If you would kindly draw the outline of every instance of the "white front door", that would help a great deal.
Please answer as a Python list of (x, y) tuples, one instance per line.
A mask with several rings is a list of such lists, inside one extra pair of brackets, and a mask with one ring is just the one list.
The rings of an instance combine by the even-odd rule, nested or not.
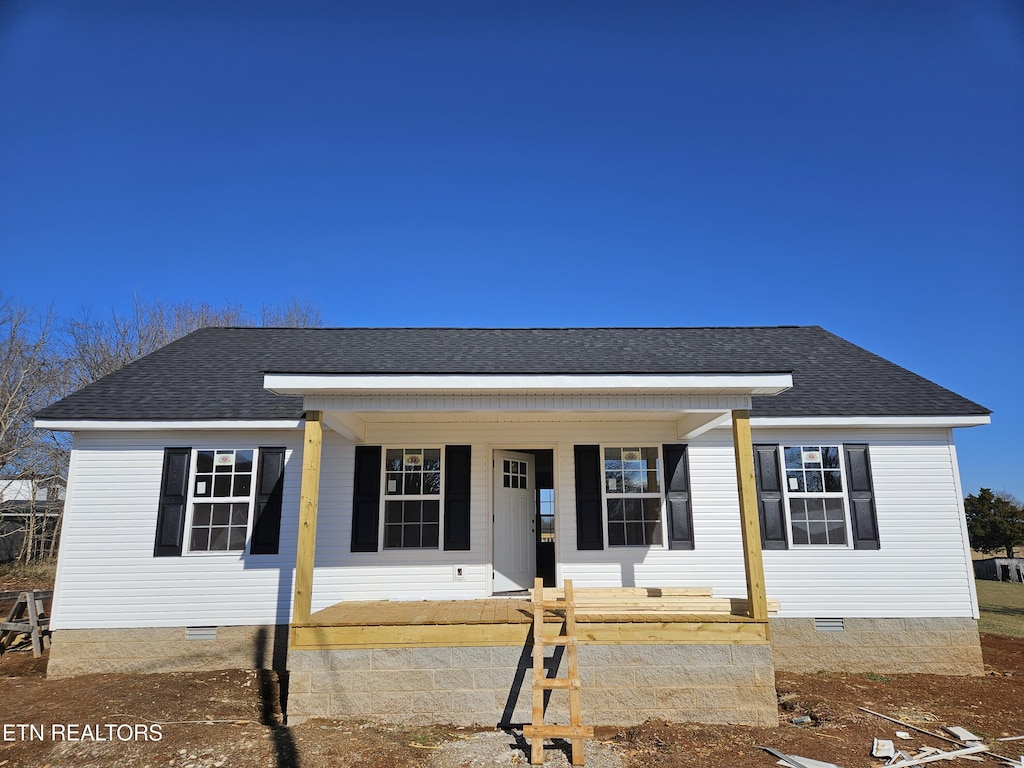
[(536, 536), (535, 532), (536, 508), (534, 457), (529, 454), (496, 450), (494, 454), (493, 492), (493, 592), (504, 592), (531, 588), (536, 573)]

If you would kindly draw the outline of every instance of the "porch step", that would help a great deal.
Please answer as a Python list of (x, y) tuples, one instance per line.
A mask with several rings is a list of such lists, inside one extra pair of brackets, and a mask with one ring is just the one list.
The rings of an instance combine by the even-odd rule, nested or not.
[[(632, 587), (608, 588), (577, 588), (573, 594), (574, 607), (578, 616), (589, 616), (603, 614), (633, 614), (650, 616), (662, 613), (704, 615), (748, 615), (748, 606), (746, 598), (713, 597), (711, 588), (690, 587), (640, 588)], [(543, 608), (552, 611), (561, 611), (565, 608), (563, 590), (544, 589)], [(778, 600), (767, 600), (768, 615), (776, 615), (780, 607)]]
[[(571, 762), (573, 766), (584, 766), (583, 738), (594, 737), (594, 728), (582, 724), (578, 654), (572, 581), (567, 579), (559, 599), (545, 599), (543, 580), (537, 578), (533, 592), (533, 692), (532, 725), (524, 726), (524, 737), (531, 740), (531, 765), (544, 764), (544, 740), (555, 738), (569, 738), (571, 745)], [(551, 690), (567, 690), (569, 695), (570, 725), (544, 725), (544, 693)], [(548, 646), (561, 646), (565, 648), (567, 678), (550, 678), (546, 676), (544, 648)], [(564, 620), (564, 634), (544, 636), (545, 616), (546, 612), (557, 612)]]

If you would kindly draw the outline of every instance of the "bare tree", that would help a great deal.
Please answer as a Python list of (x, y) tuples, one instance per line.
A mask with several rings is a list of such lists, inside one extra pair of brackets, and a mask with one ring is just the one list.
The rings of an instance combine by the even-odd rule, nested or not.
[(52, 434), (34, 430), (32, 422), (34, 413), (66, 391), (65, 367), (55, 352), (53, 340), (54, 323), (52, 312), (38, 313), (11, 299), (1, 299), (0, 304), (0, 513), (7, 513), (6, 520), (0, 519), (0, 538), (19, 540), (18, 559), (29, 559), (45, 552), (47, 532), (55, 526), (47, 507), (39, 505), (41, 498), (62, 485), (67, 461), (66, 445)]
[(136, 295), (127, 314), (112, 313), (108, 318), (92, 318), (88, 312), (65, 323), (64, 332), (71, 381), (74, 389), (80, 388), (177, 339), (200, 328), (238, 326), (316, 327), (323, 324), (320, 309), (308, 301), (294, 298), (280, 305), (263, 304), (259, 317), (237, 304), (216, 306), (209, 303), (184, 301), (170, 304), (157, 300), (146, 302)]
[(321, 327), (323, 323), (322, 315), (319, 307), (306, 300), (300, 300), (294, 297), (281, 305), (273, 305), (263, 304), (261, 312), (261, 325), (265, 327), (286, 327), (290, 328), (311, 327)]
[(37, 468), (39, 447), (31, 419), (35, 411), (48, 404), (58, 392), (62, 374), (59, 363), (53, 358), (53, 321), (51, 313), (40, 315), (21, 304), (5, 298), (0, 303), (0, 476), (18, 476)]
[(235, 303), (216, 306), (206, 302), (147, 302), (136, 294), (128, 312), (95, 319), (87, 312), (62, 324), (59, 331), (52, 312), (38, 313), (18, 302), (0, 297), (0, 491), (17, 483), (18, 497), (6, 500), (0, 494), (0, 520), (0, 543), (16, 541), (16, 558), (26, 560), (54, 555), (61, 521), (61, 501), (70, 453), (69, 434), (33, 429), (33, 414), (56, 400), (199, 328), (219, 326), (246, 326), (311, 327), (323, 324), (319, 308), (307, 301), (294, 298), (282, 304), (263, 304), (258, 315)]

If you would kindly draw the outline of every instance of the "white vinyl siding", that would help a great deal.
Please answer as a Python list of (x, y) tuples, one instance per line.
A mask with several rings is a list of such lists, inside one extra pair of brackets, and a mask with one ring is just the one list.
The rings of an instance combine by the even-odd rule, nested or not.
[[(54, 628), (255, 624), (287, 621), (292, 594), (301, 470), (301, 429), (269, 432), (87, 433), (76, 436), (55, 603)], [(731, 430), (714, 429), (688, 442), (695, 550), (619, 547), (583, 552), (576, 550), (574, 445), (660, 445), (678, 442), (673, 421), (520, 421), (497, 419), (486, 423), (368, 423), (366, 444), (390, 446), (471, 445), (471, 550), (409, 549), (351, 553), (354, 447), (329, 428), (324, 433), (312, 610), (344, 600), (478, 599), (491, 593), (491, 462), (494, 449), (551, 449), (555, 460), (556, 556), (558, 579), (573, 578), (577, 586), (710, 586), (718, 596), (746, 596)], [(869, 443), (881, 550), (834, 547), (765, 551), (767, 595), (782, 602), (781, 616), (926, 617), (973, 615), (971, 583), (951, 448), (945, 429), (755, 430), (753, 442), (798, 445)], [(156, 558), (152, 557), (163, 450), (167, 446), (221, 448), (234, 445), (287, 445), (280, 555)]]
[(823, 443), (869, 443), (874, 496), (879, 532), (880, 550), (859, 550), (836, 547), (808, 547), (763, 552), (768, 595), (781, 601), (783, 617), (837, 616), (856, 617), (977, 617), (972, 598), (973, 571), (966, 551), (951, 443), (946, 430), (902, 430), (876, 430), (756, 432), (755, 442), (795, 444), (816, 437)]
[[(247, 431), (229, 432), (101, 432), (77, 434), (74, 439), (51, 625), (55, 629), (128, 627), (215, 626), (285, 623), (289, 621), (296, 546), (297, 511), (301, 478), (301, 430)], [(175, 446), (214, 449), (237, 445), (286, 446), (282, 528), (279, 555), (253, 555), (235, 552), (199, 556), (161, 557), (153, 556), (164, 447)]]

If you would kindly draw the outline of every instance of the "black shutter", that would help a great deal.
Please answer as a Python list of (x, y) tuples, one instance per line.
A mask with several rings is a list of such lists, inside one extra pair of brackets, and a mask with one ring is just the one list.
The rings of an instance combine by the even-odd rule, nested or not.
[(154, 552), (154, 557), (178, 556), (182, 554), (185, 515), (188, 491), (189, 467), (191, 448), (166, 448), (164, 452), (162, 477), (159, 502)]
[(779, 467), (778, 445), (754, 445), (754, 462), (762, 545), (762, 549), (788, 549), (788, 543), (782, 489), (782, 478)]
[(577, 550), (600, 550), (604, 548), (603, 518), (602, 509), (602, 467), (599, 445), (578, 445), (574, 447), (575, 457), (576, 518), (577, 528)]
[(381, 446), (355, 446), (354, 483), (351, 552), (378, 552), (381, 463)]
[(845, 446), (847, 476), (853, 536), (855, 549), (880, 549), (880, 544), (875, 507), (868, 449), (867, 444), (850, 444)]
[(253, 526), (250, 553), (254, 555), (269, 554), (278, 554), (279, 548), (282, 508), (285, 449), (281, 447), (264, 448), (260, 447), (259, 453)]
[(445, 447), (444, 527), (444, 550), (469, 550), (471, 521), (470, 512), (470, 483), (471, 447), (467, 445)]
[(669, 549), (694, 549), (694, 540), (687, 454), (687, 446), (679, 443), (674, 445), (663, 445), (663, 453), (665, 464), (666, 501), (668, 524)]

